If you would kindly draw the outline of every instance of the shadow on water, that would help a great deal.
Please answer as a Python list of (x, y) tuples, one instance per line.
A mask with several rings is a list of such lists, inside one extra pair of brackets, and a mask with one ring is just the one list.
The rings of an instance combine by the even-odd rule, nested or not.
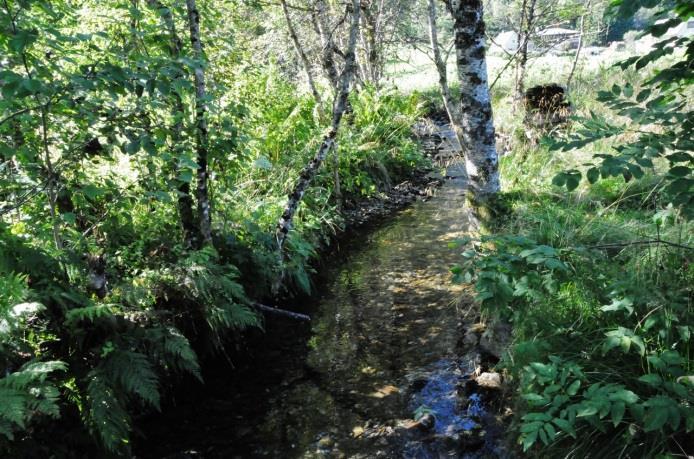
[[(467, 234), (468, 216), (464, 206), (463, 179), (449, 179), (430, 201), (416, 203), (371, 233), (347, 242), (322, 271), (316, 301), (307, 308), (313, 319), (310, 332), (296, 333), (296, 325), (269, 321), (266, 328), (267, 346), (256, 354), (245, 368), (211, 373), (198, 399), (179, 399), (179, 406), (166, 409), (164, 415), (146, 422), (143, 429), (147, 439), (135, 446), (140, 457), (262, 457), (301, 458), (324, 457), (460, 457), (457, 447), (439, 440), (476, 427), (469, 410), (482, 409), (473, 393), (463, 408), (456, 393), (462, 380), (469, 374), (469, 364), (455, 354), (461, 331), (460, 318), (470, 304), (462, 287), (450, 284), (449, 266), (455, 262), (456, 252), (447, 244)], [(423, 433), (412, 427), (414, 411), (425, 406), (436, 414), (434, 431)], [(462, 175), (454, 168), (448, 175)]]

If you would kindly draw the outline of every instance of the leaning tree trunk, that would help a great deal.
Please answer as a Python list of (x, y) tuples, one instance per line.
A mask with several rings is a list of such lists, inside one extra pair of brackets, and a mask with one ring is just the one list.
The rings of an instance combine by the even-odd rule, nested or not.
[(284, 242), (291, 228), (294, 215), (311, 181), (335, 144), (335, 140), (340, 126), (341, 120), (346, 108), (351, 83), (355, 70), (355, 51), (359, 28), (360, 12), (360, 0), (352, 0), (352, 15), (348, 47), (345, 56), (345, 66), (341, 76), (339, 91), (336, 95), (333, 105), (333, 117), (330, 129), (324, 138), (315, 156), (301, 172), (293, 190), (289, 195), (287, 203), (276, 229), (278, 249), (282, 255)]
[(315, 27), (320, 37), (322, 49), (321, 54), (321, 65), (336, 95), (339, 89), (340, 80), (335, 59), (335, 45), (333, 37), (333, 33), (330, 29), (328, 13), (328, 7), (324, 0), (317, 0), (315, 12), (313, 18)]
[(500, 190), (498, 159), (495, 143), (495, 133), (489, 89), (485, 53), (485, 25), (483, 19), (483, 7), (482, 0), (447, 0), (447, 5), (453, 17), (458, 74), (461, 86), (460, 91), (462, 118), (462, 143), (470, 187), (476, 202), (483, 202)]
[(288, 30), (296, 51), (301, 61), (304, 71), (306, 74), (310, 90), (315, 100), (319, 113), (322, 117), (322, 102), (319, 91), (317, 89), (315, 82), (311, 65), (305, 52), (301, 44), (291, 19), (289, 9), (285, 0), (281, 0), (281, 4), (287, 24)]
[(197, 188), (196, 192), (199, 227), (202, 245), (212, 243), (211, 230), (211, 216), (208, 192), (208, 126), (206, 118), (207, 106), (206, 100), (205, 77), (203, 67), (204, 57), (200, 35), (200, 17), (195, 0), (186, 0), (191, 43), (196, 61), (194, 76), (196, 91), (195, 105), (196, 109), (196, 135), (198, 168), (197, 173)]
[[(186, 181), (181, 181), (178, 190), (179, 194), (178, 203), (179, 216), (183, 232), (184, 240), (187, 247), (194, 247), (198, 246), (199, 229), (195, 220), (195, 216), (193, 208), (193, 199), (191, 195), (190, 183)], [(167, 7), (159, 0), (148, 0), (149, 7), (157, 10), (161, 18), (164, 28), (169, 32), (169, 54), (173, 62), (181, 58), (182, 51), (182, 43), (177, 33), (173, 16), (171, 10)], [(178, 91), (172, 91), (172, 99), (175, 121), (172, 133), (172, 140), (174, 145), (181, 143), (181, 134), (183, 131), (183, 120), (185, 112), (183, 101)], [(182, 72), (178, 71), (174, 79), (178, 80), (183, 77)]]
[(439, 83), (442, 95), (443, 102), (449, 118), (453, 130), (458, 140), (462, 144), (462, 122), (461, 113), (458, 106), (453, 99), (448, 82), (447, 71), (447, 66), (442, 56), (438, 40), (436, 0), (428, 0), (428, 8), (430, 40), (430, 44), (433, 52), (434, 60), (439, 76)]

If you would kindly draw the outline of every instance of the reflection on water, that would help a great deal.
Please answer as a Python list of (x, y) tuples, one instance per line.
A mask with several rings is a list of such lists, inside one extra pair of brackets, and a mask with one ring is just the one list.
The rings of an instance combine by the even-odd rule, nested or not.
[[(269, 457), (374, 457), (381, 453), (388, 440), (365, 434), (377, 426), (396, 426), (403, 420), (412, 416), (413, 407), (407, 376), (451, 364), (450, 360), (440, 360), (453, 355), (458, 337), (459, 310), (456, 302), (461, 296), (461, 290), (450, 282), (449, 266), (454, 262), (455, 253), (447, 244), (464, 236), (468, 225), (461, 180), (455, 179), (447, 182), (430, 201), (416, 203), (388, 224), (342, 250), (326, 277), (330, 280), (323, 285), (318, 307), (313, 315), (313, 327), (307, 364), (308, 376), (276, 392), (264, 420), (254, 425), (259, 439), (253, 454)], [(469, 420), (458, 415), (455, 406), (455, 386), (461, 373), (442, 371), (416, 395), (427, 400), (438, 413), (437, 429), (464, 428)]]

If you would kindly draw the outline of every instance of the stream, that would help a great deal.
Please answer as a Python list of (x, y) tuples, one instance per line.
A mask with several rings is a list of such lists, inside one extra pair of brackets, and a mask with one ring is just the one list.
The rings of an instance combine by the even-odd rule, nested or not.
[(495, 443), (493, 416), (486, 413), (484, 393), (460, 393), (479, 363), (479, 355), (461, 348), (464, 316), (473, 314), (470, 297), (463, 287), (451, 283), (449, 267), (457, 261), (457, 251), (447, 245), (465, 235), (470, 221), (464, 205), (464, 173), (461, 166), (449, 166), (444, 184), (429, 201), (418, 201), (372, 231), (344, 243), (321, 270), (315, 300), (303, 308), (313, 319), (300, 333), (295, 322), (280, 318), (267, 320), (263, 349), (244, 367), (205, 375), (204, 395), (192, 400), (180, 395), (177, 405), (164, 409), (166, 426), (144, 423), (146, 438), (134, 446), (138, 457), (159, 457), (374, 458), (505, 457)]

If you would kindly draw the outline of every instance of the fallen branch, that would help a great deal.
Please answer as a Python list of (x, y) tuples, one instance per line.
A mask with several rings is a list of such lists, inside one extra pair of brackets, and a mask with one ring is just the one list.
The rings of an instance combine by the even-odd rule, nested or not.
[(667, 241), (657, 239), (655, 240), (645, 240), (620, 243), (602, 244), (604, 245), (587, 246), (587, 248), (592, 249), (604, 249), (625, 247), (635, 245), (640, 245), (661, 244), (678, 248), (689, 250), (694, 250), (694, 247), (689, 246)]
[(263, 312), (293, 319), (303, 321), (310, 322), (311, 320), (310, 316), (304, 314), (293, 312), (278, 308), (264, 305), (259, 303), (252, 303), (251, 306)]

